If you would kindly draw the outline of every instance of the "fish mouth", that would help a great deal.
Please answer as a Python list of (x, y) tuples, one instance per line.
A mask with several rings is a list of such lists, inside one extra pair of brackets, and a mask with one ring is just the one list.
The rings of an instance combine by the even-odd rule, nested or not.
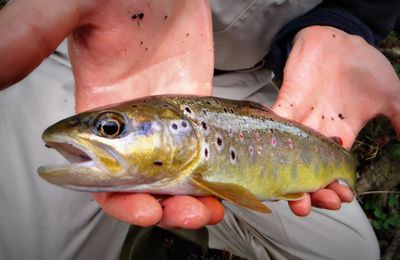
[(56, 150), (61, 154), (72, 164), (77, 164), (84, 163), (89, 161), (93, 161), (93, 160), (89, 154), (80, 147), (79, 147), (73, 144), (75, 143), (70, 143), (46, 142), (46, 147), (55, 149)]
[(54, 184), (65, 187), (78, 190), (88, 190), (79, 188), (79, 187), (96, 185), (99, 177), (104, 170), (99, 164), (94, 154), (93, 154), (86, 148), (75, 141), (63, 136), (52, 136), (50, 137), (44, 137), (45, 146), (56, 150), (66, 158), (71, 163), (67, 164), (63, 164), (40, 166), (38, 169), (38, 174), (47, 181)]

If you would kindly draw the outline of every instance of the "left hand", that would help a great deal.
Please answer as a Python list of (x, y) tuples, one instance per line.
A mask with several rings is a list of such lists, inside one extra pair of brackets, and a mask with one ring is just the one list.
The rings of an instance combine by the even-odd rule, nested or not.
[[(371, 119), (379, 114), (384, 114), (390, 119), (399, 134), (400, 132), (400, 81), (388, 60), (377, 50), (360, 37), (348, 34), (338, 29), (325, 26), (312, 26), (303, 29), (297, 33), (293, 41), (293, 47), (285, 67), (283, 83), (273, 110), (279, 115), (294, 120), (317, 130), (326, 136), (340, 137), (345, 148), (349, 149), (352, 145), (361, 128)], [(303, 200), (288, 203), (295, 214), (302, 216), (309, 214), (311, 205), (333, 210), (340, 208), (342, 202), (350, 202), (353, 198), (353, 194), (347, 187), (335, 182), (325, 188), (306, 196)]]

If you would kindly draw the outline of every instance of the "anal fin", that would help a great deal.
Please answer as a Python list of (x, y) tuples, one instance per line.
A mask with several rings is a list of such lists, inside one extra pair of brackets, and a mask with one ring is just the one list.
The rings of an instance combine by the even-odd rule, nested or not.
[(200, 175), (196, 175), (192, 180), (195, 185), (201, 188), (222, 199), (226, 200), (242, 207), (257, 211), (263, 213), (271, 213), (271, 210), (266, 206), (251, 192), (245, 188), (239, 185), (217, 182), (209, 182), (203, 179)]

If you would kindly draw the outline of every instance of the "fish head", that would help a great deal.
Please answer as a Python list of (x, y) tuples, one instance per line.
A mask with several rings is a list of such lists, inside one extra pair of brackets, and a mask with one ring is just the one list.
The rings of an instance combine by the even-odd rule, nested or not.
[(71, 163), (67, 165), (43, 166), (38, 169), (39, 175), (51, 183), (77, 190), (90, 191), (135, 191), (135, 186), (139, 187), (155, 185), (161, 186), (178, 179), (197, 158), (199, 149), (199, 139), (191, 122), (183, 117), (173, 106), (157, 102), (153, 103), (137, 102), (79, 114), (63, 120), (51, 126), (45, 130), (42, 137), (47, 147), (54, 148), (66, 158)]

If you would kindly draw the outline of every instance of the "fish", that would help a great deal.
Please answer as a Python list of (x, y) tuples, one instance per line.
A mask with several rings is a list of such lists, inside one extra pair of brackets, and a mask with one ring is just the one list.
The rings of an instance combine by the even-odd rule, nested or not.
[(242, 207), (264, 213), (272, 212), (262, 201), (291, 200), (301, 200), (307, 192), (313, 192), (336, 180), (343, 180), (355, 191), (356, 171), (356, 161), (353, 155), (331, 139), (303, 125), (277, 115), (270, 109), (254, 102), (233, 100), (211, 97), (170, 95), (157, 95), (134, 100), (78, 114), (60, 121), (46, 129), (42, 136), (46, 146), (55, 149), (71, 163), (64, 165), (51, 165), (38, 167), (38, 174), (50, 183), (74, 190), (90, 192), (143, 192), (155, 194), (204, 196), (212, 195)]

